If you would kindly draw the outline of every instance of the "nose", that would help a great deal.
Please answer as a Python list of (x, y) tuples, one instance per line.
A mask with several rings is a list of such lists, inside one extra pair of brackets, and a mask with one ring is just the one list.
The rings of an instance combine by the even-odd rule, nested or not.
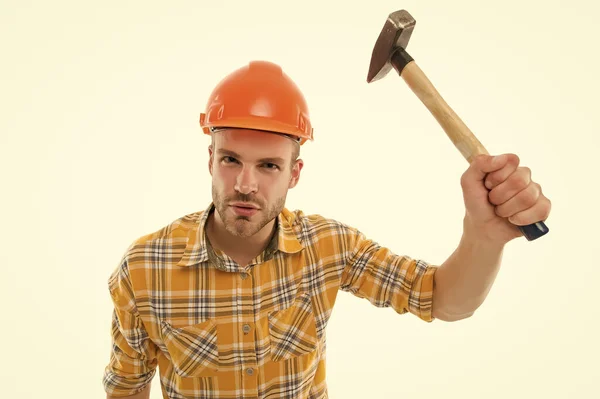
[(253, 170), (249, 167), (244, 166), (241, 171), (238, 175), (236, 181), (234, 189), (244, 195), (257, 192), (258, 188), (258, 183), (254, 174)]

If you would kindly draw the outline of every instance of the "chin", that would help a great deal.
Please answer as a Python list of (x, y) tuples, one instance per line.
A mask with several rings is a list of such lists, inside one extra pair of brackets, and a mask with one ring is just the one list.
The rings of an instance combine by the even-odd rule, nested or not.
[(245, 238), (250, 237), (257, 233), (260, 229), (258, 227), (256, 223), (253, 223), (243, 218), (234, 218), (236, 219), (230, 220), (226, 223), (226, 227), (229, 232), (233, 235), (238, 237)]

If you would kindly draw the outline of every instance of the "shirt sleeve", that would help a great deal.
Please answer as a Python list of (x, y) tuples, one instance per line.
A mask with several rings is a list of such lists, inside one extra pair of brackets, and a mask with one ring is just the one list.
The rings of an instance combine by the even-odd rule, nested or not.
[(156, 371), (158, 350), (154, 343), (150, 340), (136, 306), (133, 288), (129, 275), (126, 258), (124, 256), (122, 263), (111, 275), (109, 279), (109, 289), (114, 308), (112, 312), (111, 334), (112, 342), (109, 362), (104, 371), (103, 382), (104, 388), (107, 394), (118, 397), (132, 395), (144, 389), (151, 381)]
[(426, 322), (431, 322), (435, 319), (432, 314), (434, 279), (434, 274), (438, 267), (423, 261), (405, 256), (399, 255), (369, 239), (362, 233), (354, 229), (349, 230), (351, 255), (344, 267), (342, 274), (340, 289), (349, 292), (358, 297), (366, 299), (377, 307), (391, 307), (399, 314), (410, 312)]

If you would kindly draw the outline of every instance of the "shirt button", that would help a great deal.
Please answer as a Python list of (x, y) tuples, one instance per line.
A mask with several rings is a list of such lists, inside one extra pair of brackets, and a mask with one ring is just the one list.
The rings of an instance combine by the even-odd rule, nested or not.
[(254, 369), (252, 368), (248, 368), (246, 371), (247, 374), (251, 376), (252, 375), (254, 374)]
[(244, 334), (248, 334), (249, 333), (251, 329), (250, 325), (246, 324), (243, 325), (243, 330)]
[(244, 281), (248, 276), (248, 274), (246, 273), (241, 273), (241, 276), (240, 276)]

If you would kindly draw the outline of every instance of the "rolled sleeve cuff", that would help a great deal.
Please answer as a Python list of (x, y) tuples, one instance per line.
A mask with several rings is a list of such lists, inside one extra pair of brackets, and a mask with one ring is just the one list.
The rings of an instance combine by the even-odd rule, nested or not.
[(155, 374), (156, 370), (149, 371), (148, 373), (141, 375), (129, 375), (125, 376), (117, 373), (109, 366), (105, 370), (103, 378), (103, 384), (105, 392), (110, 396), (121, 397), (125, 397), (133, 395), (143, 390), (152, 380)]
[(431, 322), (435, 319), (432, 312), (433, 304), (434, 276), (438, 266), (431, 265), (421, 260), (416, 260), (415, 267), (415, 276), (409, 298), (409, 311), (423, 320), (427, 322)]

